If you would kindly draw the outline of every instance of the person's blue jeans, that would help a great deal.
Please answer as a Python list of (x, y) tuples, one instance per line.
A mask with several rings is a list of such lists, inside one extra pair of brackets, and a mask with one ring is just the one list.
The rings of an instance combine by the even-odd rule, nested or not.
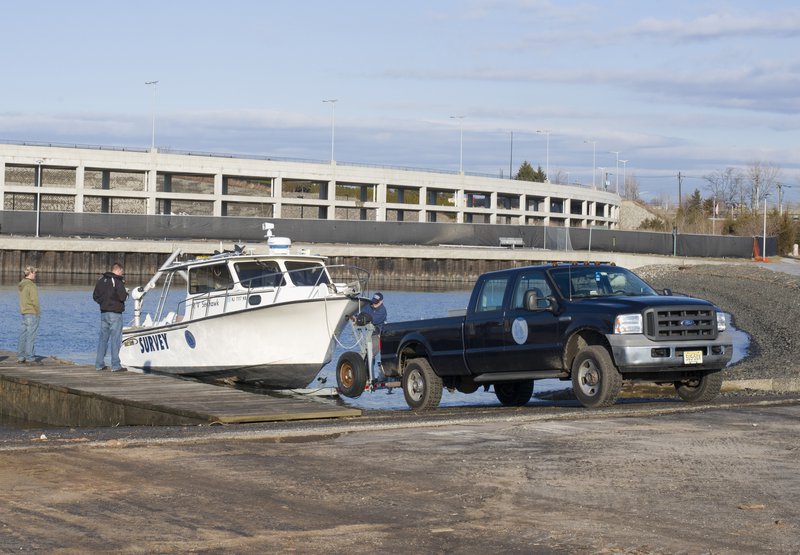
[(100, 322), (100, 333), (95, 366), (98, 370), (104, 367), (107, 350), (110, 344), (111, 370), (117, 370), (121, 368), (119, 354), (121, 346), (123, 315), (122, 313), (108, 312), (102, 312)]
[(20, 362), (33, 359), (34, 355), (34, 346), (40, 319), (39, 315), (33, 314), (22, 314), (22, 325), (19, 338), (17, 358)]

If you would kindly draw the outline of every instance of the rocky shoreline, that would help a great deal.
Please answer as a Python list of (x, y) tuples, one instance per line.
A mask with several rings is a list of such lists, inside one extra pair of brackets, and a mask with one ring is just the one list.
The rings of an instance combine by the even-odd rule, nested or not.
[(797, 326), (800, 321), (800, 277), (745, 264), (719, 265), (677, 266), (649, 266), (636, 269), (636, 273), (657, 289), (670, 288), (674, 294), (683, 294), (709, 300), (731, 315), (736, 328), (750, 335), (748, 354), (744, 359), (726, 369), (726, 380), (792, 380), (800, 378), (800, 362), (794, 353), (793, 345), (798, 336)]

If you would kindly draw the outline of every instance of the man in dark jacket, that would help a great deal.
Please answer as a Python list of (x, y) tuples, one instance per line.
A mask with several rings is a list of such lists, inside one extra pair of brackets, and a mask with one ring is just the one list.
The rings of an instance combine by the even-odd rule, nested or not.
[(123, 371), (127, 370), (121, 367), (119, 356), (122, 335), (124, 304), (128, 294), (124, 286), (124, 281), (123, 277), (124, 267), (116, 261), (109, 272), (105, 272), (97, 282), (93, 294), (93, 300), (99, 304), (101, 315), (99, 340), (96, 359), (96, 370), (106, 370), (105, 358), (109, 342), (111, 349), (111, 371)]

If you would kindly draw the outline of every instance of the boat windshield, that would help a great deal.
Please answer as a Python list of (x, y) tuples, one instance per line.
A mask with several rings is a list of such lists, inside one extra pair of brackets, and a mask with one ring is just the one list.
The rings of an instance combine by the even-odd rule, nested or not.
[(269, 287), (279, 287), (285, 285), (286, 282), (282, 272), (277, 262), (270, 260), (264, 261), (252, 261), (235, 263), (234, 266), (240, 282), (242, 286), (246, 288)]
[(317, 264), (301, 261), (286, 261), (285, 265), (291, 281), (297, 286), (315, 286), (321, 284), (329, 284), (330, 280), (322, 264)]
[(657, 295), (656, 291), (634, 273), (626, 269), (613, 267), (572, 266), (568, 267), (558, 267), (548, 271), (562, 295), (567, 298), (574, 298), (623, 295), (631, 296), (648, 295)]

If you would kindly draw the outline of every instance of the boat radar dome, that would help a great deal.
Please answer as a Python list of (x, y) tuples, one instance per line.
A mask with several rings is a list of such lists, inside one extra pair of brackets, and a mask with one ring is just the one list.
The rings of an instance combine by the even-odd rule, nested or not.
[(291, 243), (291, 239), (287, 237), (280, 237), (268, 236), (267, 242), (269, 249), (269, 254), (288, 254), (290, 249)]

